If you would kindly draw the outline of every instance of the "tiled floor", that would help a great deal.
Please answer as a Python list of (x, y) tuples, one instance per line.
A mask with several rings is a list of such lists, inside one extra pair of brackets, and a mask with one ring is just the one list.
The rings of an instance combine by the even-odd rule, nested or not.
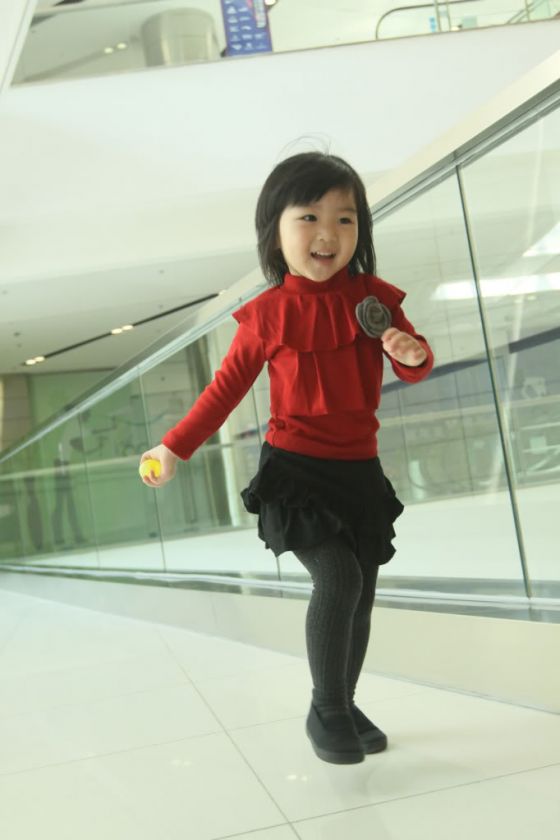
[(0, 836), (13, 840), (55, 837), (60, 840), (206, 840), (235, 837), (244, 840), (458, 840), (557, 838), (560, 824), (560, 716), (363, 673), (356, 693), (359, 706), (389, 734), (390, 748), (358, 765), (334, 766), (316, 758), (304, 730), (311, 688), (307, 661), (158, 624), (135, 621), (0, 590)]

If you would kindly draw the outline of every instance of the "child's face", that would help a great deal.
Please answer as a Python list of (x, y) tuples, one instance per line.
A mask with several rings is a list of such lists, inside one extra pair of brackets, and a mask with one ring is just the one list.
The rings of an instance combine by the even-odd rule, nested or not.
[(323, 195), (318, 202), (304, 206), (288, 206), (281, 215), (278, 226), (278, 244), (291, 274), (302, 276), (318, 282), (326, 281), (351, 261), (357, 246), (358, 236), (357, 210), (353, 192), (344, 190), (332, 189)]

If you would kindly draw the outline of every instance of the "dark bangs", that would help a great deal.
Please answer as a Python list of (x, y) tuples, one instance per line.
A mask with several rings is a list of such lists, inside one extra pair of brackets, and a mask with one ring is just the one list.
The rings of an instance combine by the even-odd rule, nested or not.
[(363, 182), (353, 168), (342, 159), (336, 156), (319, 152), (307, 152), (290, 157), (276, 166), (265, 182), (257, 203), (255, 220), (259, 261), (269, 285), (281, 285), (288, 268), (276, 243), (280, 216), (288, 206), (305, 205), (319, 201), (331, 188), (352, 191), (356, 203), (358, 228), (358, 240), (356, 250), (349, 264), (349, 273), (353, 276), (359, 273), (374, 274), (376, 266), (372, 234), (372, 222)]

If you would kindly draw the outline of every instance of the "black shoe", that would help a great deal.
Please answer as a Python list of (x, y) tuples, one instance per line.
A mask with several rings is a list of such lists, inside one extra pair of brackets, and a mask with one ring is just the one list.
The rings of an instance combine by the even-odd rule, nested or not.
[(306, 724), (306, 731), (314, 750), (318, 757), (327, 762), (338, 764), (352, 764), (364, 761), (364, 750), (349, 711), (341, 711), (335, 714), (330, 714), (325, 722), (321, 719), (320, 714), (312, 702)]
[(387, 736), (371, 721), (366, 716), (361, 710), (354, 705), (350, 706), (350, 712), (357, 730), (362, 746), (366, 754), (371, 754), (383, 751), (387, 748)]

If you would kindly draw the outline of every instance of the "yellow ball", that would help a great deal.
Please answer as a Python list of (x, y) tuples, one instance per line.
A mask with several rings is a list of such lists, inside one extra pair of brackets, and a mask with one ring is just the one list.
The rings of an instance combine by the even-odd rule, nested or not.
[(152, 471), (157, 479), (161, 473), (161, 464), (158, 460), (152, 459), (148, 459), (141, 463), (139, 469), (141, 477), (148, 476)]

